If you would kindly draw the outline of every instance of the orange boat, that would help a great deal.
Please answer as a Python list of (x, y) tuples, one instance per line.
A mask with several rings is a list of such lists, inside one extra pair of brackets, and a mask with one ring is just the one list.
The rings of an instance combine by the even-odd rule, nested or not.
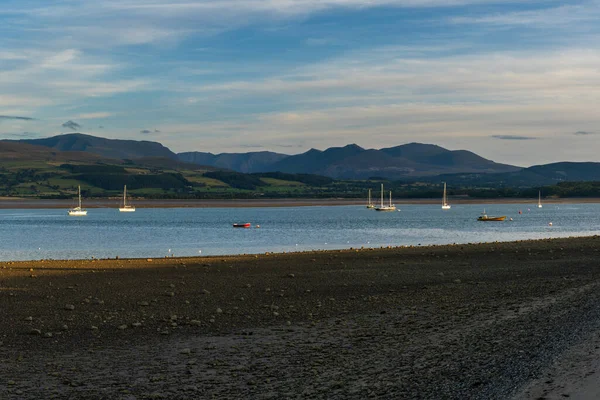
[(251, 224), (249, 223), (234, 223), (233, 226), (235, 228), (250, 228), (251, 226)]
[(504, 221), (506, 218), (506, 216), (499, 216), (495, 217), (493, 216), (489, 216), (485, 213), (485, 209), (481, 216), (476, 219), (479, 221)]

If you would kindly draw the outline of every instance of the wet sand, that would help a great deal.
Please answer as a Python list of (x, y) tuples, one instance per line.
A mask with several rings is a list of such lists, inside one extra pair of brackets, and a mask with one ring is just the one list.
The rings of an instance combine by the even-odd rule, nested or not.
[[(0, 399), (78, 398), (93, 399), (188, 399), (192, 398), (255, 399), (305, 398), (316, 399), (509, 399), (537, 399), (557, 392), (562, 398), (592, 391), (597, 349), (600, 337), (600, 237), (485, 244), (316, 252), (225, 257), (111, 260), (1, 262), (0, 272)], [(547, 385), (548, 375), (571, 384)]]
[[(329, 198), (331, 199), (217, 199), (203, 200), (133, 199), (132, 203), (138, 208), (175, 208), (186, 207), (190, 208), (239, 207), (285, 207), (318, 206), (365, 205), (366, 199)], [(55, 200), (0, 197), (0, 209), (67, 209), (74, 206), (73, 200)], [(492, 199), (472, 199), (463, 198), (450, 200), (451, 204), (521, 204), (533, 207), (537, 204), (537, 199), (516, 199), (512, 198)], [(110, 199), (84, 199), (84, 208), (118, 208), (122, 198), (112, 198)], [(544, 199), (543, 204), (600, 203), (600, 198), (569, 198), (567, 199)], [(441, 199), (394, 199), (394, 204), (440, 204)]]

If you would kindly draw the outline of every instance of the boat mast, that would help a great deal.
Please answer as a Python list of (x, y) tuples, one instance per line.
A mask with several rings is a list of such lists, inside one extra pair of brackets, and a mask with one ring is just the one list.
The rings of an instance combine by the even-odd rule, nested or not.
[(80, 209), (81, 207), (81, 195), (80, 186), (78, 186), (78, 205)]
[(124, 185), (124, 189), (123, 202), (123, 206), (125, 209), (126, 205), (126, 185)]
[(385, 207), (383, 205), (384, 192), (383, 189), (383, 184), (381, 184), (381, 208)]
[(371, 189), (369, 189), (368, 192), (368, 206), (372, 205), (371, 204)]
[(392, 204), (392, 191), (390, 191), (389, 194), (389, 205), (391, 208)]
[(441, 205), (446, 205), (446, 183), (444, 182), (443, 198), (443, 204)]

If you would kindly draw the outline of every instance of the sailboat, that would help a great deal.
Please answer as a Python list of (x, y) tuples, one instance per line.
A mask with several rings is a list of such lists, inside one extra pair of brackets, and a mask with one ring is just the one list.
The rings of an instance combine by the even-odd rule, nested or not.
[(126, 189), (126, 185), (124, 186), (123, 199), (123, 206), (119, 208), (119, 211), (122, 212), (135, 212), (135, 207), (127, 204)]
[(80, 186), (78, 186), (78, 206), (70, 209), (68, 211), (68, 215), (71, 216), (86, 216), (88, 211), (82, 208), (81, 197), (81, 193)]
[(451, 207), (447, 202), (446, 186), (446, 182), (444, 182), (443, 198), (442, 205), (442, 209), (450, 209)]
[(541, 199), (541, 191), (539, 191), (538, 200), (538, 208), (542, 208)]
[(384, 191), (383, 184), (381, 184), (381, 204), (380, 206), (375, 208), (376, 211), (395, 211), (396, 209), (395, 205), (392, 204), (392, 193), (390, 190), (389, 195), (390, 193), (389, 205), (385, 206), (384, 205), (383, 200), (384, 202)]
[(371, 198), (371, 189), (369, 189), (368, 192), (368, 202), (366, 206), (366, 208), (371, 209), (375, 208), (375, 205), (372, 203)]

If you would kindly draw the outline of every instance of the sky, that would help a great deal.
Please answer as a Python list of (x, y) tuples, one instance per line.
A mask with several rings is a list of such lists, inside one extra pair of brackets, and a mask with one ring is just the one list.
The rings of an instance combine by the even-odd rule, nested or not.
[(436, 144), (452, 150), (467, 149), (494, 161), (524, 166), (561, 161), (600, 161), (600, 0), (518, 0), (92, 0), (0, 0), (0, 139), (41, 138), (69, 132), (81, 132), (109, 138), (158, 141), (174, 151), (242, 152), (266, 150), (289, 154), (355, 143), (365, 148), (384, 148), (412, 142)]

